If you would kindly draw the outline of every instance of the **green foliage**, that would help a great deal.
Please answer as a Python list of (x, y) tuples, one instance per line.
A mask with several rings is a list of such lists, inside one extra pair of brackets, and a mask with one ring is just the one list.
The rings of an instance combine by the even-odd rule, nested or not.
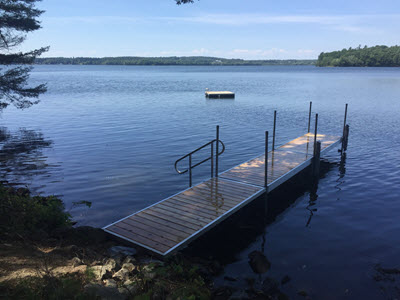
[(35, 62), (37, 64), (54, 64), (77, 65), (227, 65), (231, 66), (246, 65), (311, 65), (315, 64), (315, 60), (254, 60), (232, 59), (219, 58), (215, 57), (191, 56), (193, 57), (109, 57), (97, 58), (85, 57), (65, 58), (61, 57), (55, 58), (37, 58)]
[(84, 294), (84, 286), (87, 282), (85, 278), (81, 278), (78, 274), (70, 274), (60, 277), (46, 276), (42, 278), (36, 277), (32, 277), (27, 279), (19, 280), (16, 282), (4, 282), (0, 284), (0, 293), (4, 299), (27, 300), (82, 300), (86, 299), (91, 300), (97, 299), (90, 295)]
[(0, 215), (2, 216), (0, 220), (0, 230), (5, 236), (6, 234), (10, 237), (17, 236), (29, 238), (33, 234), (41, 233), (48, 234), (54, 230), (62, 227), (71, 226), (71, 216), (64, 211), (64, 206), (62, 201), (54, 196), (50, 196), (46, 197), (38, 196), (31, 197), (28, 190), (21, 188), (17, 189), (0, 185)]
[(326, 66), (337, 67), (400, 67), (400, 46), (394, 46), (390, 47), (384, 46), (364, 47), (364, 48), (359, 47), (355, 48), (344, 49), (340, 51), (336, 51), (327, 53), (321, 53), (318, 58), (316, 65), (322, 67)]
[(14, 67), (10, 65), (17, 65), (32, 64), (37, 57), (48, 50), (48, 46), (27, 52), (12, 52), (13, 50), (17, 51), (19, 46), (25, 39), (27, 33), (40, 29), (40, 23), (37, 18), (44, 12), (35, 7), (36, 2), (41, 0), (0, 0), (0, 65), (7, 66), (4, 68), (0, 68), (0, 109), (7, 107), (9, 104), (13, 104), (18, 108), (26, 108), (38, 102), (37, 100), (33, 100), (46, 91), (46, 87), (43, 83), (35, 87), (27, 87), (31, 67), (24, 67), (20, 66)]

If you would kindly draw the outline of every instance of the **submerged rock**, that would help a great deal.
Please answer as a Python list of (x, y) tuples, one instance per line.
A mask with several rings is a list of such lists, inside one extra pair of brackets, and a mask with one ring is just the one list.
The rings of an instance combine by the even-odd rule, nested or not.
[(279, 293), (279, 291), (278, 286), (279, 286), (278, 282), (271, 278), (267, 277), (268, 278), (265, 278), (262, 284), (262, 291), (267, 295), (274, 295), (278, 293)]
[(224, 286), (223, 286), (216, 288), (212, 293), (212, 299), (224, 300), (230, 298), (234, 291), (232, 287)]
[(259, 251), (254, 251), (249, 254), (249, 263), (253, 271), (258, 274), (262, 274), (266, 272), (270, 269), (271, 264), (270, 263), (264, 254)]
[(126, 256), (133, 256), (137, 253), (136, 249), (128, 247), (122, 246), (116, 246), (109, 248), (108, 252), (111, 257)]
[(288, 275), (286, 275), (282, 278), (281, 283), (283, 285), (289, 282), (291, 279)]

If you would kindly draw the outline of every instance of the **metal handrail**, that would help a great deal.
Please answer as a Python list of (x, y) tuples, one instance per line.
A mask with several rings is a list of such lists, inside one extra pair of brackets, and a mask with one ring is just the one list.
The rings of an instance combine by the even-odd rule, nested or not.
[[(179, 162), (187, 157), (191, 156), (193, 154), (198, 151), (215, 142), (216, 142), (216, 139), (213, 140), (205, 144), (191, 152), (185, 155), (178, 159), (175, 163), (175, 169), (179, 174), (183, 174), (189, 171), (189, 168), (185, 170), (182, 171), (178, 170), (177, 165)], [(209, 155), (211, 156), (207, 158), (196, 164), (190, 167), (192, 168), (192, 169), (213, 158), (213, 155)], [(225, 146), (223, 142), (220, 139), (219, 141), (222, 146), (222, 151), (217, 154), (219, 155), (223, 154), (225, 150)]]
[[(214, 177), (214, 143), (216, 143), (215, 164), (215, 176), (219, 176), (218, 175), (218, 157), (225, 152), (225, 146), (223, 142), (219, 138), (219, 126), (217, 126), (217, 138), (210, 141), (178, 159), (175, 163), (174, 166), (177, 173), (182, 174), (189, 172), (189, 185), (192, 186), (192, 169), (210, 160), (211, 160), (211, 177)], [(197, 152), (211, 144), (211, 155), (207, 158), (199, 162), (192, 166), (192, 155)], [(178, 170), (178, 163), (183, 160), (189, 156), (189, 167), (184, 170)], [(221, 144), (222, 149), (220, 152), (218, 146)]]

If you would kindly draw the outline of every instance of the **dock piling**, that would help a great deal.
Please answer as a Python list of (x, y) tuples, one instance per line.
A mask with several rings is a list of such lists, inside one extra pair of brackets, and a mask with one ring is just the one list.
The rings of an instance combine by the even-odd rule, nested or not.
[(275, 109), (274, 114), (274, 119), (273, 132), (273, 136), (272, 151), (276, 150), (275, 149), (275, 144), (276, 128), (276, 122), (277, 112)]
[(318, 119), (318, 112), (315, 116), (315, 126), (314, 141), (314, 150), (313, 154), (315, 157), (316, 153), (316, 147), (317, 139)]
[(318, 179), (319, 175), (320, 165), (320, 158), (321, 146), (321, 142), (319, 141), (317, 141), (315, 145), (315, 152), (313, 160), (313, 164), (312, 167), (313, 171), (312, 171), (314, 179)]
[(211, 146), (211, 178), (215, 177), (214, 176), (214, 144), (212, 141)]
[(192, 156), (190, 153), (189, 158), (189, 169), (188, 167), (189, 173), (189, 186), (192, 187)]
[(312, 105), (312, 101), (310, 101), (309, 113), (308, 128), (308, 134), (310, 131), (311, 117)]
[(269, 133), (267, 130), (265, 133), (265, 158), (264, 162), (265, 168), (264, 167), (265, 175), (265, 184), (264, 184), (267, 191), (268, 193), (268, 143)]
[(218, 177), (218, 168), (219, 152), (219, 125), (217, 125), (216, 128), (216, 153), (215, 170), (215, 177)]

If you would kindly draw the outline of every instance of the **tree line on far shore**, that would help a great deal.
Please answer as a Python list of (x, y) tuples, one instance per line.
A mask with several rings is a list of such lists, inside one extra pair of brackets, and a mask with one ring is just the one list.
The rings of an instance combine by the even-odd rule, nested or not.
[(314, 65), (317, 60), (298, 60), (294, 59), (286, 60), (253, 60), (233, 59), (229, 59), (213, 57), (196, 56), (184, 57), (132, 57), (128, 56), (126, 57), (104, 57), (100, 58), (92, 57), (76, 57), (68, 58), (62, 57), (40, 58), (36, 59), (35, 64), (55, 64), (78, 65), (229, 65), (231, 66), (244, 65)]
[(322, 52), (319, 56), (316, 65), (320, 67), (400, 67), (400, 46), (390, 46), (392, 47), (385, 46), (363, 47), (360, 46), (355, 48), (344, 49), (340, 51), (335, 51), (326, 53)]

